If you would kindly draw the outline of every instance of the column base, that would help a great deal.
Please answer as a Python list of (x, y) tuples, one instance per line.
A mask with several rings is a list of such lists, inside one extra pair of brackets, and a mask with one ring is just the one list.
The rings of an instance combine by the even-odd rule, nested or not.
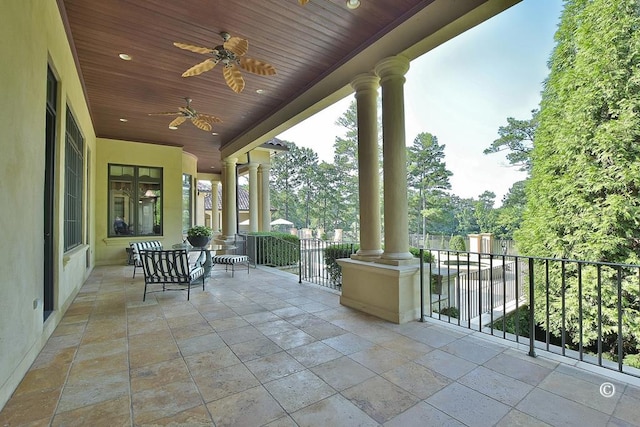
[(341, 304), (375, 316), (391, 322), (400, 324), (418, 319), (420, 315), (419, 265), (401, 265), (395, 266), (349, 259), (336, 260), (342, 269), (342, 292), (340, 300)]
[(404, 266), (415, 265), (419, 264), (419, 259), (412, 256), (408, 259), (385, 258), (384, 259), (384, 255), (375, 260), (374, 262), (381, 264), (396, 266)]
[(381, 249), (374, 249), (372, 250), (360, 250), (356, 253), (351, 255), (351, 259), (363, 261), (374, 261), (380, 258), (380, 257), (383, 252)]

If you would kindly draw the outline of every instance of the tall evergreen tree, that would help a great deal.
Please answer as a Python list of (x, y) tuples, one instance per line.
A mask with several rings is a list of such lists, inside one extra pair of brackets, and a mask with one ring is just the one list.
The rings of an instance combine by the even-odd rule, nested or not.
[(517, 166), (522, 171), (530, 172), (531, 168), (531, 152), (533, 148), (534, 136), (539, 122), (538, 117), (539, 111), (534, 109), (532, 115), (531, 119), (523, 120), (519, 120), (512, 117), (507, 117), (507, 125), (499, 127), (498, 133), (500, 137), (493, 142), (490, 147), (484, 150), (484, 154), (488, 154), (506, 151), (506, 158), (512, 166)]
[(414, 191), (414, 195), (410, 199), (413, 205), (410, 209), (410, 223), (414, 225), (414, 230), (419, 231), (424, 235), (426, 234), (426, 223), (428, 218), (435, 219), (444, 215), (436, 211), (442, 205), (428, 205), (428, 201), (444, 194), (444, 190), (451, 189), (449, 179), (453, 174), (447, 169), (444, 160), (444, 151), (445, 145), (440, 145), (436, 136), (429, 133), (424, 132), (417, 135), (408, 150), (407, 156), (408, 168), (408, 188)]
[(301, 185), (304, 180), (304, 169), (303, 167), (306, 163), (306, 157), (310, 149), (298, 147), (294, 142), (284, 141), (288, 148), (287, 152), (279, 153), (273, 157), (272, 162), (270, 176), (270, 185), (273, 190), (271, 194), (271, 207), (277, 211), (277, 215), (293, 222), (297, 227), (304, 226), (304, 216), (300, 214), (303, 210), (302, 203), (298, 195)]
[[(567, 0), (556, 36), (556, 45), (550, 61), (550, 73), (544, 89), (532, 158), (532, 177), (527, 189), (528, 203), (522, 228), (516, 236), (521, 252), (528, 255), (638, 264), (640, 249), (640, 96), (640, 8), (637, 0)], [(567, 283), (561, 283), (557, 272), (552, 271), (549, 293), (552, 332), (560, 334), (562, 323), (561, 289), (565, 288), (566, 308), (564, 312), (568, 337), (575, 342), (579, 341), (578, 318), (581, 303), (585, 345), (592, 344), (597, 337), (597, 294), (595, 273), (582, 272), (582, 287), (577, 280), (578, 272), (568, 272)], [(637, 277), (622, 279), (624, 353), (638, 353), (640, 342), (640, 301)], [(616, 342), (618, 326), (616, 305), (618, 301), (616, 272), (607, 269), (603, 274), (602, 296), (604, 341), (611, 343), (612, 353), (617, 353)], [(536, 294), (543, 299), (535, 306), (544, 311), (545, 288), (543, 283), (537, 283)], [(537, 319), (543, 319), (543, 312), (537, 311)]]
[[(338, 204), (333, 207), (333, 217), (334, 227), (352, 231), (353, 226), (359, 223), (358, 165), (357, 118), (357, 110), (356, 103), (352, 102), (346, 112), (336, 120), (336, 125), (346, 128), (344, 137), (337, 136), (334, 143), (333, 182)], [(354, 234), (353, 238), (358, 238)]]

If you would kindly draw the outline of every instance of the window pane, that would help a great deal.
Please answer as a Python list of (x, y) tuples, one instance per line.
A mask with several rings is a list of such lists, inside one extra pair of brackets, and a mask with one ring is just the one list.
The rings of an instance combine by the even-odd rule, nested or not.
[(110, 230), (109, 235), (130, 235), (134, 233), (134, 228), (131, 222), (132, 216), (132, 204), (135, 206), (136, 199), (131, 197), (133, 186), (133, 182), (111, 180), (110, 185), (110, 209), (109, 213), (110, 223), (114, 225)]
[(130, 166), (116, 165), (110, 165), (109, 170), (110, 176), (115, 177), (122, 177), (126, 178), (133, 179), (134, 175), (134, 167)]
[(69, 250), (81, 244), (82, 244), (83, 216), (82, 217), (83, 198), (83, 150), (84, 142), (78, 126), (69, 109), (67, 109), (66, 124), (65, 147), (65, 189), (64, 212), (64, 247), (65, 251)]
[(161, 234), (161, 188), (160, 184), (155, 184), (139, 183), (139, 190), (138, 223), (138, 235), (157, 235)]
[(192, 194), (191, 187), (191, 175), (187, 174), (183, 174), (182, 187), (182, 231), (184, 235), (191, 226), (192, 201), (191, 194)]

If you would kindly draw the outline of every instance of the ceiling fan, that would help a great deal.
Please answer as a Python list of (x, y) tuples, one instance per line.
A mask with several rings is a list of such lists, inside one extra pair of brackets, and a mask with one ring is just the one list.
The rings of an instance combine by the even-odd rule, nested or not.
[(248, 52), (248, 41), (238, 37), (233, 37), (227, 32), (220, 33), (224, 43), (213, 48), (209, 48), (194, 46), (189, 44), (174, 42), (174, 46), (186, 50), (207, 55), (213, 56), (183, 72), (182, 77), (186, 77), (195, 76), (211, 69), (220, 62), (224, 65), (223, 71), (223, 75), (228, 86), (238, 94), (244, 89), (245, 83), (238, 66), (247, 71), (259, 75), (272, 75), (276, 74), (275, 68), (271, 65), (262, 61), (243, 56)]
[(179, 111), (175, 112), (171, 112), (149, 113), (149, 115), (174, 115), (179, 116), (170, 122), (169, 127), (171, 129), (177, 129), (177, 127), (188, 119), (190, 119), (193, 124), (200, 129), (206, 131), (212, 131), (212, 123), (219, 123), (223, 122), (219, 118), (209, 114), (199, 113), (190, 106), (192, 99), (185, 97), (186, 103), (186, 107), (179, 107)]

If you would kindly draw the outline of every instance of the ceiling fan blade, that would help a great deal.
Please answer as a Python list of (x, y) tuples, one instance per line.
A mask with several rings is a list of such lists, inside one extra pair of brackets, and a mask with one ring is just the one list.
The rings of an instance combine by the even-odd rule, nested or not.
[(211, 131), (212, 127), (211, 124), (203, 120), (194, 117), (191, 120), (194, 125), (200, 129), (206, 131)]
[(244, 58), (240, 58), (239, 65), (244, 69), (249, 72), (259, 75), (275, 75), (276, 71), (273, 66), (265, 62), (258, 60), (250, 58), (246, 58), (242, 57)]
[(183, 123), (186, 119), (184, 116), (182, 116), (175, 118), (169, 125), (169, 127), (176, 127)]
[(223, 67), (223, 74), (227, 84), (231, 89), (237, 93), (241, 93), (244, 88), (245, 84), (244, 80), (239, 70), (236, 66), (232, 64), (232, 65)]
[(238, 56), (244, 56), (248, 51), (248, 40), (237, 37), (231, 37), (226, 41), (224, 42), (223, 47), (228, 50), (232, 52)]
[(150, 113), (147, 115), (180, 115), (183, 113), (179, 112), (161, 112), (157, 113)]
[(182, 74), (182, 77), (196, 76), (215, 67), (218, 61), (213, 59), (208, 59), (198, 64), (197, 64), (186, 71)]
[(177, 47), (182, 49), (191, 51), (197, 53), (205, 54), (210, 53), (212, 53), (214, 49), (195, 46), (193, 45), (182, 43), (175, 42), (172, 44)]
[(198, 116), (198, 118), (212, 124), (215, 123), (222, 123), (222, 121), (221, 119), (217, 117), (212, 115), (199, 113)]

